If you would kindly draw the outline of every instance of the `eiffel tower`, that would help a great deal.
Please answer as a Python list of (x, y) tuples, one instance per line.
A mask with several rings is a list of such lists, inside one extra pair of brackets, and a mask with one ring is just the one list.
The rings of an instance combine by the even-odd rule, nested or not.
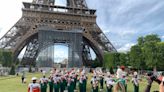
[[(99, 27), (96, 22), (96, 10), (88, 8), (85, 0), (66, 0), (66, 6), (63, 6), (55, 5), (55, 0), (34, 0), (30, 3), (26, 2), (23, 2), (24, 7), (22, 9), (22, 16), (16, 23), (0, 40), (0, 48), (1, 48), (13, 51), (14, 59), (15, 61), (18, 57), (18, 56), (24, 47), (26, 46), (26, 48), (25, 52), (23, 56), (22, 62), (35, 62), (37, 57), (41, 50), (49, 46), (54, 43), (61, 42), (68, 43), (72, 43), (69, 47), (69, 54), (68, 67), (75, 67), (88, 66), (92, 64), (91, 61), (91, 56), (90, 49), (88, 48), (92, 48), (95, 53), (98, 60), (102, 65), (103, 61), (103, 58), (104, 52), (116, 52), (116, 50), (100, 28)], [(74, 60), (75, 54), (73, 53), (78, 53), (76, 54), (80, 57), (78, 60)], [(47, 39), (43, 36), (45, 36), (48, 35), (50, 39)], [(76, 36), (76, 38), (72, 37)]]

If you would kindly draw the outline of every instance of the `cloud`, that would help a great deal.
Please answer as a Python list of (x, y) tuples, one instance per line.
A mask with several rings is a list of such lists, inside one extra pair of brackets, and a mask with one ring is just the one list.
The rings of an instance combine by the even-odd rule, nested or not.
[(164, 35), (160, 37), (162, 38), (163, 39), (164, 39)]
[[(100, 2), (100, 0), (86, 0), (88, 7), (93, 9), (97, 9), (97, 13), (96, 11), (97, 17), (97, 23), (99, 26), (105, 33), (108, 38), (114, 45), (118, 50), (122, 49), (127, 50), (126, 47), (131, 46), (127, 44), (130, 43), (136, 43), (138, 37), (140, 36), (144, 36), (150, 33), (158, 34), (159, 36), (163, 35), (164, 25), (163, 20), (164, 22), (164, 0), (103, 0), (103, 2)], [(0, 11), (3, 12), (0, 16), (0, 28), (2, 28), (1, 32), (0, 33), (0, 37), (10, 28), (12, 27), (21, 16), (22, 1), (33, 1), (31, 0), (4, 0), (4, 1), (0, 3)], [(67, 0), (55, 0), (57, 5), (64, 5), (66, 4), (62, 2), (64, 2)], [(63, 52), (59, 52), (60, 53), (59, 57)], [(6, 5), (10, 6), (11, 7), (6, 7)], [(164, 40), (163, 36), (162, 37)]]
[(104, 31), (108, 38), (114, 45), (118, 50), (128, 50), (127, 47), (128, 46), (127, 43), (136, 43), (138, 37), (147, 35), (147, 34), (151, 33), (160, 35), (163, 34), (164, 26), (163, 20), (164, 21), (163, 15), (164, 17), (164, 9), (163, 11), (164, 5), (164, 1), (162, 0), (117, 0), (103, 0), (103, 2), (101, 2), (98, 0), (88, 0), (88, 6), (91, 8), (96, 8), (97, 10), (97, 22), (101, 29)]
[(130, 50), (131, 46), (134, 46), (136, 44), (134, 43), (128, 43), (126, 44), (120, 48), (119, 47), (118, 52), (126, 52)]

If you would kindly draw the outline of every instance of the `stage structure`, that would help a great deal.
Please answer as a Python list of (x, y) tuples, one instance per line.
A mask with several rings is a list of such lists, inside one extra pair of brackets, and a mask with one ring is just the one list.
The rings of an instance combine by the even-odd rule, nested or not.
[[(96, 55), (98, 60), (102, 65), (103, 61), (103, 56), (104, 52), (116, 52), (116, 50), (109, 40), (107, 38), (102, 31), (98, 26), (96, 22), (96, 10), (88, 8), (85, 0), (66, 0), (66, 6), (59, 6), (55, 4), (55, 0), (33, 0), (31, 3), (23, 2), (24, 7), (22, 8), (22, 12), (23, 12), (22, 16), (18, 21), (0, 40), (0, 48), (2, 48), (7, 49), (12, 51), (14, 55), (14, 59), (18, 58), (18, 56), (24, 47), (26, 47), (26, 50), (23, 57), (22, 62), (22, 63), (31, 62), (35, 62), (37, 57), (38, 57), (39, 53), (45, 49), (55, 44), (56, 43), (60, 43), (65, 44), (67, 45), (69, 49), (68, 62), (68, 67), (75, 67), (90, 66), (92, 60), (90, 52), (90, 48), (92, 48)], [(49, 52), (45, 55), (49, 58), (49, 57), (53, 58), (53, 53)], [(47, 49), (47, 51), (53, 51), (53, 47), (51, 50)]]

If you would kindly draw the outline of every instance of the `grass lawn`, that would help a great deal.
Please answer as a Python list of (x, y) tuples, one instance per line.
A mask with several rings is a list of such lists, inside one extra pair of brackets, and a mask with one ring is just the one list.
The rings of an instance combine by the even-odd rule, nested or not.
[[(41, 73), (30, 74), (30, 73), (26, 75), (27, 82), (26, 84), (22, 84), (21, 81), (21, 76), (15, 77), (16, 76), (4, 77), (0, 77), (0, 92), (27, 92), (27, 88), (29, 83), (30, 82), (32, 77), (35, 76), (38, 78), (40, 78), (42, 76)], [(144, 88), (146, 87), (146, 81), (144, 78), (144, 80), (140, 82), (140, 91), (138, 92), (144, 92)], [(87, 88), (87, 92), (91, 92), (91, 88), (90, 81), (91, 75), (87, 76), (89, 77)], [(128, 84), (128, 92), (133, 92), (133, 85), (130, 81)], [(153, 84), (151, 90), (151, 92), (152, 92), (156, 90), (158, 90), (158, 84), (154, 83)], [(105, 90), (103, 91), (105, 92)], [(48, 90), (47, 92), (49, 92)], [(13, 78), (10, 78), (11, 77)]]

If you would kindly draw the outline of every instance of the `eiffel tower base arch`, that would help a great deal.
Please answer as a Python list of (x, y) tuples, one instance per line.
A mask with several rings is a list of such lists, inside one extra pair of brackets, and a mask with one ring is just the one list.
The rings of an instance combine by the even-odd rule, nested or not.
[(41, 29), (40, 31), (39, 29), (38, 36), (39, 48), (39, 52), (40, 52), (45, 49), (45, 48), (54, 44), (55, 43), (60, 43), (67, 44), (68, 46), (68, 62), (67, 66), (68, 68), (75, 67), (81, 67), (83, 66), (82, 59), (82, 40), (83, 42), (82, 37), (82, 30), (75, 30), (63, 31), (50, 29), (46, 30), (48, 29)]

